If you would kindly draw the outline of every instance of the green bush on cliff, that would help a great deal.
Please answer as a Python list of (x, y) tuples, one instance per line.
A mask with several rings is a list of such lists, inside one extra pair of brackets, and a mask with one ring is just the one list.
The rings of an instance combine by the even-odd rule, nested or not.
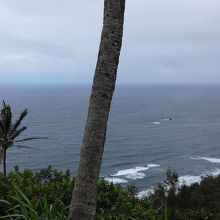
[[(190, 186), (183, 186), (179, 189), (177, 184), (178, 176), (175, 172), (167, 171), (167, 180), (159, 184), (156, 188), (155, 193), (149, 197), (140, 199), (135, 196), (137, 191), (134, 185), (123, 189), (120, 185), (116, 185), (100, 180), (98, 184), (97, 207), (97, 220), (170, 220), (220, 220), (220, 177), (207, 177), (199, 184), (194, 184)], [(27, 169), (21, 172), (16, 168), (14, 172), (10, 172), (6, 177), (0, 174), (0, 219), (5, 219), (52, 220), (66, 220), (72, 192), (74, 184), (74, 179), (70, 174), (69, 169), (65, 172), (60, 172), (49, 167), (38, 172)], [(15, 216), (11, 218), (4, 217), (2, 216)]]

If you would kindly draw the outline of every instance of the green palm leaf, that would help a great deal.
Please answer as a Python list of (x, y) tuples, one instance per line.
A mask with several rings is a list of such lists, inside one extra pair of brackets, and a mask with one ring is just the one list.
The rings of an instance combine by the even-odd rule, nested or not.
[(12, 141), (17, 137), (25, 130), (27, 129), (27, 127), (23, 127), (19, 129), (14, 131), (12, 135), (10, 137), (11, 142)]
[(10, 105), (6, 105), (4, 101), (3, 102), (4, 106), (2, 110), (1, 111), (1, 120), (2, 126), (1, 126), (3, 131), (6, 133), (10, 130), (11, 126), (12, 116), (11, 109)]
[(20, 125), (22, 121), (28, 113), (28, 111), (26, 108), (21, 114), (19, 118), (12, 127), (10, 133), (10, 135), (12, 135)]
[(46, 139), (48, 139), (48, 137), (32, 137), (30, 138), (26, 138), (13, 141), (16, 142), (23, 142), (33, 140)]
[[(18, 140), (15, 140), (21, 133), (27, 129), (27, 127), (20, 127), (22, 121), (28, 113), (27, 109), (24, 110), (14, 124), (12, 124), (12, 114), (10, 105), (7, 105), (3, 100), (3, 107), (0, 113), (0, 165), (3, 159), (3, 165), (4, 175), (6, 175), (6, 157), (7, 149), (13, 146), (15, 142), (22, 142), (31, 140), (42, 139), (48, 139), (45, 137), (36, 137), (26, 138)], [(25, 146), (17, 145), (17, 147), (22, 148), (31, 148)]]

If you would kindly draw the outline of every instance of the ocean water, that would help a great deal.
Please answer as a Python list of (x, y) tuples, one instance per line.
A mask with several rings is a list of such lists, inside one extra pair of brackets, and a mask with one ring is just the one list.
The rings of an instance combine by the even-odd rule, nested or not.
[[(140, 191), (152, 186), (165, 179), (165, 173), (168, 168), (177, 171), (180, 177), (180, 183), (188, 184), (201, 180), (200, 176), (212, 174), (217, 176), (220, 172), (220, 85), (129, 85), (117, 86), (113, 100), (109, 121), (106, 144), (103, 159), (101, 174), (106, 180), (125, 185), (136, 185)], [(29, 127), (22, 137), (39, 136), (46, 136), (49, 140), (38, 140), (25, 143), (32, 149), (11, 148), (8, 152), (8, 170), (12, 170), (15, 165), (19, 165), (20, 169), (30, 168), (36, 171), (49, 165), (62, 170), (69, 168), (74, 176), (76, 172), (87, 113), (90, 90), (90, 86), (59, 85), (47, 86), (9, 86), (5, 85), (0, 87), (0, 100), (4, 100), (12, 106), (15, 119), (24, 108), (28, 107), (29, 113), (23, 124)]]

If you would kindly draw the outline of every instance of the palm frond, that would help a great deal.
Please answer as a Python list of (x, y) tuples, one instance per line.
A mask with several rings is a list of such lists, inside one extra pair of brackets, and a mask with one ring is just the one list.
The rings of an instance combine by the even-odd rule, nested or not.
[(10, 137), (11, 142), (12, 141), (17, 137), (25, 130), (27, 129), (27, 127), (23, 127), (19, 129), (14, 132), (13, 133)]
[(27, 146), (23, 145), (14, 145), (14, 147), (20, 148), (31, 149), (32, 147)]
[(10, 135), (12, 135), (20, 125), (22, 121), (28, 113), (28, 111), (26, 108), (20, 115), (19, 119), (18, 119), (12, 127), (10, 133)]
[(6, 104), (4, 100), (3, 101), (3, 107), (6, 107)]
[(13, 141), (16, 142), (23, 142), (33, 140), (46, 139), (48, 139), (48, 137), (32, 137), (30, 138), (26, 138)]
[(3, 130), (3, 125), (1, 119), (0, 120), (0, 129)]
[(4, 133), (8, 133), (9, 129), (10, 131), (11, 126), (12, 116), (11, 109), (10, 105), (6, 105), (4, 101), (3, 102), (3, 106), (4, 106), (2, 110), (1, 111), (1, 122)]

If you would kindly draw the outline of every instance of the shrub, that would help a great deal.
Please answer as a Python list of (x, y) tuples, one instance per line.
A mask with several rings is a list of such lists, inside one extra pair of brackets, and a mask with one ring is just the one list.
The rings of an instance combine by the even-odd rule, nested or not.
[[(119, 185), (108, 183), (101, 179), (98, 184), (97, 207), (97, 220), (170, 220), (168, 219), (177, 220), (220, 220), (220, 177), (205, 177), (200, 184), (194, 184), (190, 186), (183, 186), (178, 188), (177, 184), (178, 176), (175, 172), (169, 170), (167, 173), (167, 179), (156, 187), (155, 193), (148, 197), (140, 199), (136, 197), (137, 189), (133, 186), (124, 188)], [(69, 170), (62, 172), (53, 169), (49, 167), (38, 172), (27, 169), (22, 172), (16, 167), (14, 172), (10, 172), (6, 177), (0, 174), (0, 219), (7, 219), (5, 216), (10, 215), (15, 216), (8, 219), (52, 220), (67, 220), (68, 208), (71, 200), (71, 196), (74, 184), (74, 179), (70, 174)]]

